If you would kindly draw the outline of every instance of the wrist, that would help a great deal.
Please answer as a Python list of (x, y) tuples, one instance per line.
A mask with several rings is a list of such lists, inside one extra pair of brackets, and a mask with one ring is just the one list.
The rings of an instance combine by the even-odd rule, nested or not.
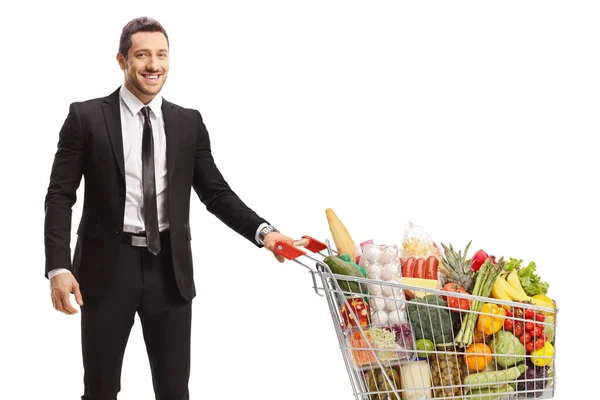
[(279, 232), (277, 228), (270, 224), (266, 224), (265, 226), (261, 228), (259, 232), (257, 237), (259, 244), (264, 245), (264, 241), (267, 236), (271, 233), (275, 232)]

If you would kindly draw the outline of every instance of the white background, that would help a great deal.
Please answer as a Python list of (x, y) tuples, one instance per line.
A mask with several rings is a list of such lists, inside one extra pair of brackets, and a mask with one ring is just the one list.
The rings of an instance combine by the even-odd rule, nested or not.
[[(332, 206), (357, 242), (371, 238), (380, 243), (399, 244), (406, 221), (422, 224), (433, 239), (462, 248), (469, 241), (495, 255), (536, 261), (541, 276), (550, 283), (550, 295), (559, 301), (556, 399), (581, 398), (594, 392), (596, 352), (595, 311), (598, 271), (598, 145), (600, 93), (599, 10), (592, 2), (520, 1), (426, 1), (406, 3), (392, 1), (220, 1), (182, 2), (127, 1), (118, 6), (103, 2), (23, 2), (3, 9), (2, 38), (2, 203), (2, 323), (0, 399), (76, 399), (82, 392), (79, 314), (69, 317), (53, 310), (44, 273), (43, 203), (59, 131), (71, 102), (109, 95), (123, 82), (115, 57), (121, 28), (130, 19), (143, 15), (155, 16), (166, 28), (171, 40), (171, 69), (163, 94), (170, 102), (201, 110), (212, 138), (214, 156), (224, 176), (245, 202), (291, 237), (309, 234), (322, 239), (330, 238), (324, 210)], [(217, 220), (194, 197), (191, 219), (198, 296), (194, 301), (191, 398), (352, 399), (352, 393), (325, 300), (313, 294), (309, 275), (292, 261), (279, 265), (267, 251), (259, 250)], [(121, 399), (153, 399), (149, 367), (137, 319), (124, 358)], [(79, 222), (81, 202), (74, 207), (73, 226)]]

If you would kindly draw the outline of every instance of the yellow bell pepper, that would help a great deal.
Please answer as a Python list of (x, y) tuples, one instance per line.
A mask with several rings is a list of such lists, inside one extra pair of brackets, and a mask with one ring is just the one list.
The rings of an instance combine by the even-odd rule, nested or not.
[(494, 304), (490, 303), (485, 303), (482, 307), (481, 312), (489, 315), (480, 314), (477, 323), (477, 329), (486, 335), (491, 335), (497, 332), (502, 328), (506, 314), (505, 309)]

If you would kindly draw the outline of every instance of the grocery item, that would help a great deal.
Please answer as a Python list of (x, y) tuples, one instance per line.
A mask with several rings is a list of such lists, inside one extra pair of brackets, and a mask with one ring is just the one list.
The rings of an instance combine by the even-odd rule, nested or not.
[(456, 314), (450, 312), (447, 308), (447, 304), (440, 295), (428, 295), (421, 298), (415, 298), (407, 303), (408, 317), (411, 324), (412, 324), (416, 339), (430, 339), (434, 344), (449, 343), (453, 341), (453, 326), (457, 318)]
[(505, 368), (513, 366), (525, 360), (526, 351), (525, 347), (513, 333), (503, 330), (501, 330), (494, 334), (489, 344), (492, 351), (495, 355), (495, 360), (498, 365)]
[(477, 323), (477, 329), (482, 332), (486, 335), (491, 335), (503, 328), (504, 322), (506, 314), (506, 310), (493, 303), (484, 303), (480, 312), (484, 313), (479, 315)]
[[(502, 256), (497, 263), (493, 263), (491, 258), (488, 258), (484, 263), (477, 275), (476, 282), (472, 292), (473, 295), (483, 297), (488, 297), (492, 289), (494, 282), (504, 267), (504, 262)], [(473, 340), (473, 333), (475, 329), (475, 323), (478, 317), (482, 304), (482, 300), (473, 300), (470, 309), (470, 311), (463, 320), (461, 327), (454, 341), (462, 346), (467, 346), (471, 344)]]
[(435, 346), (431, 340), (427, 339), (418, 339), (415, 344), (415, 348), (418, 352), (417, 353), (417, 357), (422, 358), (427, 358), (433, 353), (431, 352), (435, 350)]
[(499, 382), (514, 381), (520, 377), (528, 368), (526, 364), (523, 363), (516, 366), (500, 370), (495, 370), (491, 371), (474, 373), (470, 374), (464, 378), (463, 382), (465, 386), (465, 390), (484, 389), (488, 389), (492, 387), (497, 387)]
[(526, 364), (528, 368), (518, 379), (516, 390), (518, 392), (526, 392), (520, 394), (519, 397), (523, 397), (532, 398), (541, 396), (543, 394), (543, 390), (547, 387), (550, 379), (549, 375), (550, 369), (548, 366), (535, 366), (529, 359)]
[[(444, 353), (435, 353), (430, 356), (431, 375), (433, 380), (434, 388), (434, 398), (442, 398), (454, 396), (459, 396), (463, 395), (462, 384), (463, 379), (467, 376), (468, 372), (463, 356), (457, 350), (454, 344), (445, 344), (436, 346), (436, 350)], [(445, 388), (440, 387), (445, 385)]]
[(347, 300), (349, 307), (345, 304), (341, 305), (340, 312), (346, 326), (355, 327), (359, 325), (365, 327), (369, 324), (370, 310), (369, 304), (364, 301), (364, 299), (359, 297), (360, 298), (352, 298)]
[[(331, 270), (333, 274), (352, 276), (363, 278), (362, 274), (356, 267), (336, 256), (326, 256), (323, 261)], [(362, 285), (357, 282), (352, 281), (340, 280), (338, 282), (342, 290), (354, 293), (366, 293), (367, 291), (366, 285)]]
[(479, 371), (483, 370), (491, 363), (492, 359), (492, 352), (489, 346), (484, 343), (472, 343), (466, 350), (464, 357), (465, 363), (470, 371)]
[(516, 390), (512, 385), (508, 384), (505, 386), (491, 388), (475, 389), (468, 392), (469, 399), (484, 400), (494, 400), (503, 399), (502, 395), (514, 392)]
[[(428, 289), (437, 289), (439, 284), (437, 280), (416, 278), (405, 278), (401, 278), (402, 285), (415, 286)], [(407, 298), (420, 297), (425, 297), (428, 293), (424, 291), (415, 291), (407, 289), (404, 289), (404, 293)]]
[(483, 250), (478, 250), (472, 257), (470, 261), (471, 265), (471, 269), (475, 272), (477, 272), (481, 267), (486, 260), (491, 257)]
[(398, 287), (400, 275), (400, 258), (398, 246), (394, 245), (381, 245), (373, 243), (368, 243), (363, 245), (363, 256), (361, 259), (366, 271), (368, 279), (382, 282), (381, 286), (373, 283), (368, 286), (369, 293), (372, 297), (372, 302), (376, 303), (375, 311), (372, 318), (374, 324), (383, 326), (389, 322), (393, 324), (402, 322), (406, 320), (405, 309), (405, 299), (404, 294)]
[(469, 293), (473, 290), (474, 280), (474, 272), (471, 268), (470, 262), (467, 258), (467, 253), (472, 241), (470, 241), (462, 252), (460, 250), (456, 252), (450, 243), (448, 248), (445, 244), (441, 243), (444, 250), (442, 261), (439, 269), (447, 276), (447, 281), (456, 283)]
[(552, 344), (548, 341), (546, 341), (543, 347), (532, 352), (531, 353), (531, 359), (532, 363), (539, 367), (548, 366), (552, 361), (552, 357), (554, 357), (554, 348)]
[[(392, 367), (388, 367), (384, 369), (378, 368), (367, 370), (364, 375), (369, 392), (381, 392), (369, 395), (370, 400), (388, 400), (388, 391), (397, 391), (401, 389), (400, 370), (400, 366), (394, 366)], [(392, 399), (396, 396), (392, 394)]]
[(402, 400), (419, 400), (423, 398), (432, 398), (432, 378), (428, 363), (424, 361), (412, 361), (400, 364), (401, 373), (400, 371), (402, 391)]
[[(523, 289), (527, 296), (534, 296), (538, 294), (546, 294), (549, 288), (549, 284), (543, 281), (536, 272), (536, 266), (535, 262), (531, 262), (523, 269), (522, 264), (523, 260), (513, 258), (509, 258), (507, 266), (509, 270), (515, 271), (515, 274), (519, 281), (519, 284)], [(516, 286), (512, 282), (511, 286)]]
[[(448, 303), (449, 306), (453, 311), (458, 312), (470, 309), (472, 301), (467, 298), (463, 298), (447, 296), (442, 296)], [(454, 282), (450, 282), (445, 285), (442, 289), (443, 291), (454, 292), (468, 295), (469, 294), (463, 287), (458, 284)]]
[(349, 254), (351, 263), (356, 261), (356, 246), (346, 227), (331, 208), (326, 208), (326, 215), (330, 231), (337, 250), (339, 255)]

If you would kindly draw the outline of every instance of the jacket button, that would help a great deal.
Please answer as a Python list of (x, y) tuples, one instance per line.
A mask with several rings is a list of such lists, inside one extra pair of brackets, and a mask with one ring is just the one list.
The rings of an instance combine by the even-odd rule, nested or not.
[(120, 234), (122, 232), (122, 228), (118, 227), (115, 229), (115, 233), (118, 234)]

